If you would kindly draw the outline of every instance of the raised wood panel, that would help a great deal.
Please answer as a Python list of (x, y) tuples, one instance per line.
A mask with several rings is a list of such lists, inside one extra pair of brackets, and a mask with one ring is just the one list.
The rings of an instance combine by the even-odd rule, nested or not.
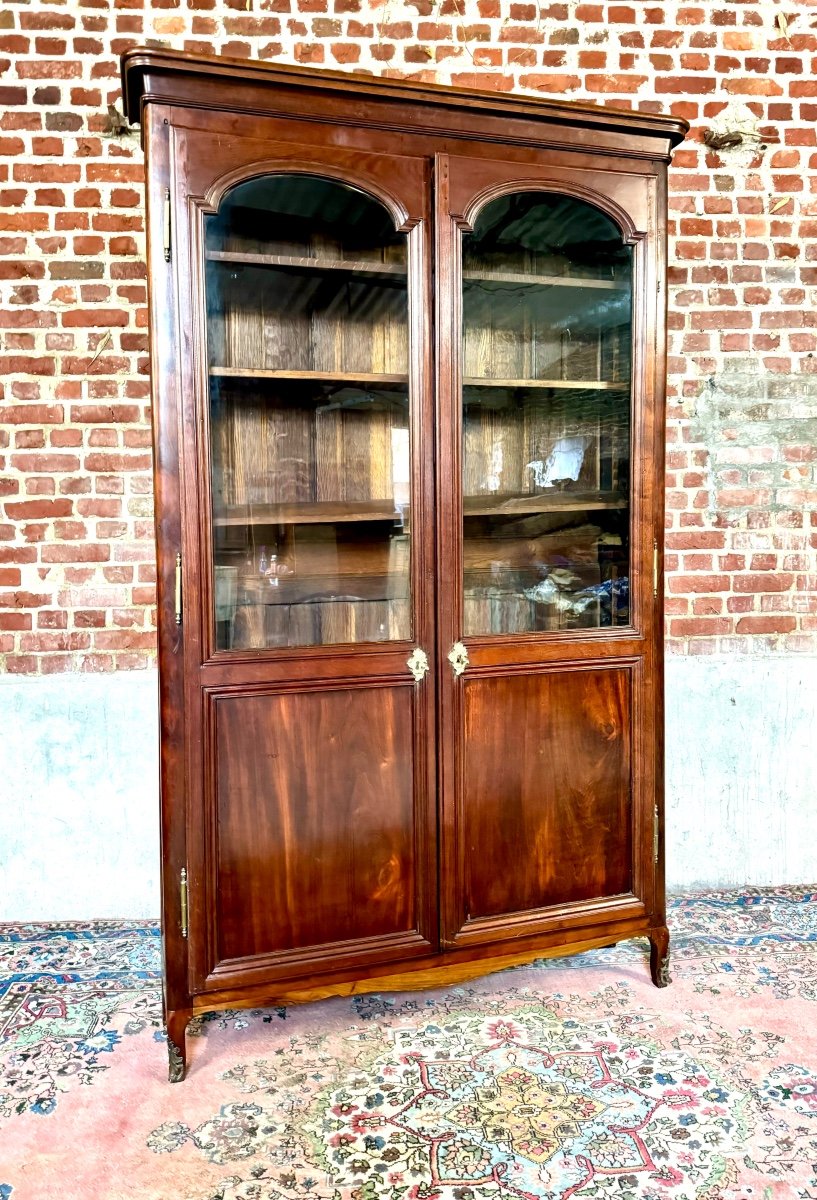
[(214, 807), (217, 830), (215, 911), (217, 959), (230, 960), (378, 938), (415, 929), (418, 921), (412, 758), (412, 689), (405, 686), (221, 697), (215, 703), (216, 766)]
[(461, 834), (465, 856), (466, 913), (471, 920), (625, 894), (632, 888), (632, 827), (630, 773), (630, 681), (627, 669), (551, 672), (468, 680), (464, 686), (463, 815)]

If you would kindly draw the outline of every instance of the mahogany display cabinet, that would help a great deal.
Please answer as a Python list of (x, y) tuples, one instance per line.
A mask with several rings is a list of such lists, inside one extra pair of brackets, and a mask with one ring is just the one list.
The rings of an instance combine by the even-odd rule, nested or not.
[(666, 167), (686, 123), (651, 114), (138, 48), (122, 59), (126, 116), (141, 123), (148, 166), (148, 229), (161, 705), (162, 889), (166, 1018), (172, 1079), (184, 1077), (186, 1023), (195, 1012), (451, 982), (523, 961), (647, 936), (654, 983), (667, 983), (668, 950), (662, 857), (662, 545), (664, 436)]

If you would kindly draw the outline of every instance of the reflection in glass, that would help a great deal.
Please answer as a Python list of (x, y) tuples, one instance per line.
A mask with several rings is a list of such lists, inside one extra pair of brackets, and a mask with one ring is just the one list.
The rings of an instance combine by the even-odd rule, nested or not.
[(210, 390), (210, 437), (216, 632), (218, 649), (252, 649), (410, 638), (409, 545), (410, 462), (405, 238), (380, 204), (351, 187), (312, 176), (283, 175), (260, 178), (235, 187), (206, 225), (206, 280)]
[(623, 243), (620, 230), (606, 215), (585, 202), (551, 193), (531, 192), (502, 197), (485, 206), (463, 245), (463, 396), (464, 632), (475, 636), (629, 624), (629, 443), (632, 286), (631, 248)]

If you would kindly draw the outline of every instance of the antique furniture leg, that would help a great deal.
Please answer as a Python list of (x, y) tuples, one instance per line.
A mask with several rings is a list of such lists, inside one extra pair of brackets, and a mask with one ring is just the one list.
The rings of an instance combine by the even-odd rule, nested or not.
[(670, 983), (669, 970), (670, 954), (669, 941), (669, 932), (666, 926), (661, 926), (651, 931), (649, 935), (650, 947), (650, 970), (653, 983), (657, 987), (665, 987)]
[(168, 1052), (169, 1082), (174, 1083), (183, 1081), (185, 1077), (186, 1063), (186, 1040), (185, 1033), (187, 1024), (192, 1014), (190, 1009), (168, 1010), (166, 1018), (166, 1027)]

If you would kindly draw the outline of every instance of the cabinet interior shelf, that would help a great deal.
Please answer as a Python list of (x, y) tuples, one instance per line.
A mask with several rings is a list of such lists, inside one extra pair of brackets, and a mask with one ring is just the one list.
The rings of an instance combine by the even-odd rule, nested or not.
[(286, 525), (293, 524), (321, 524), (400, 520), (400, 514), (388, 498), (374, 501), (333, 502), (303, 502), (299, 503), (228, 506), (214, 517), (214, 526)]
[[(207, 261), (230, 264), (318, 271), (337, 271), (351, 274), (392, 276), (406, 278), (407, 270), (404, 264), (362, 260), (347, 260), (306, 256), (281, 255), (234, 251), (211, 251), (205, 252)], [(558, 287), (582, 290), (587, 289), (615, 291), (627, 290), (630, 286), (628, 280), (602, 279), (592, 277), (538, 274), (523, 272), (464, 269), (461, 276), (466, 283), (513, 285), (536, 287)]]
[(309, 382), (355, 383), (374, 384), (408, 384), (408, 377), (406, 373), (386, 373), (302, 370), (263, 369), (219, 366), (210, 367), (210, 376), (220, 378), (250, 378), (286, 380)]
[(464, 517), (479, 516), (501, 516), (534, 513), (554, 513), (610, 510), (627, 508), (628, 500), (619, 494), (594, 492), (559, 492), (549, 495), (529, 495), (505, 497), (491, 496), (464, 496), (463, 501), (463, 513)]
[[(222, 508), (214, 518), (214, 525), (220, 527), (238, 527), (301, 524), (326, 524), (401, 520), (401, 514), (387, 499), (371, 501), (345, 502), (326, 502), (229, 506)], [(531, 495), (506, 497), (466, 496), (463, 501), (464, 516), (504, 516), (516, 514), (578, 512), (622, 509), (627, 507), (627, 499), (617, 494), (599, 493), (560, 492), (549, 495)]]
[(206, 260), (219, 263), (321, 271), (338, 271), (353, 274), (406, 277), (406, 268), (403, 264), (362, 260), (348, 260), (254, 253), (248, 252), (220, 251), (206, 251)]
[(591, 277), (555, 275), (542, 275), (523, 272), (501, 271), (489, 271), (465, 269), (461, 272), (465, 283), (496, 284), (509, 284), (536, 287), (560, 287), (581, 290), (587, 289), (617, 291), (627, 290), (630, 286), (628, 280), (602, 279)]
[(630, 383), (599, 380), (503, 378), (472, 377), (463, 378), (462, 387), (471, 387), (509, 389), (557, 389), (627, 391)]
[[(230, 367), (218, 365), (210, 368), (209, 375), (214, 378), (290, 380), (308, 382), (317, 382), (379, 384), (408, 384), (408, 375), (404, 373), (387, 373), (267, 369), (244, 367)], [(462, 382), (463, 387), (506, 389), (555, 389), (625, 391), (629, 389), (630, 383), (596, 380), (465, 377)]]

